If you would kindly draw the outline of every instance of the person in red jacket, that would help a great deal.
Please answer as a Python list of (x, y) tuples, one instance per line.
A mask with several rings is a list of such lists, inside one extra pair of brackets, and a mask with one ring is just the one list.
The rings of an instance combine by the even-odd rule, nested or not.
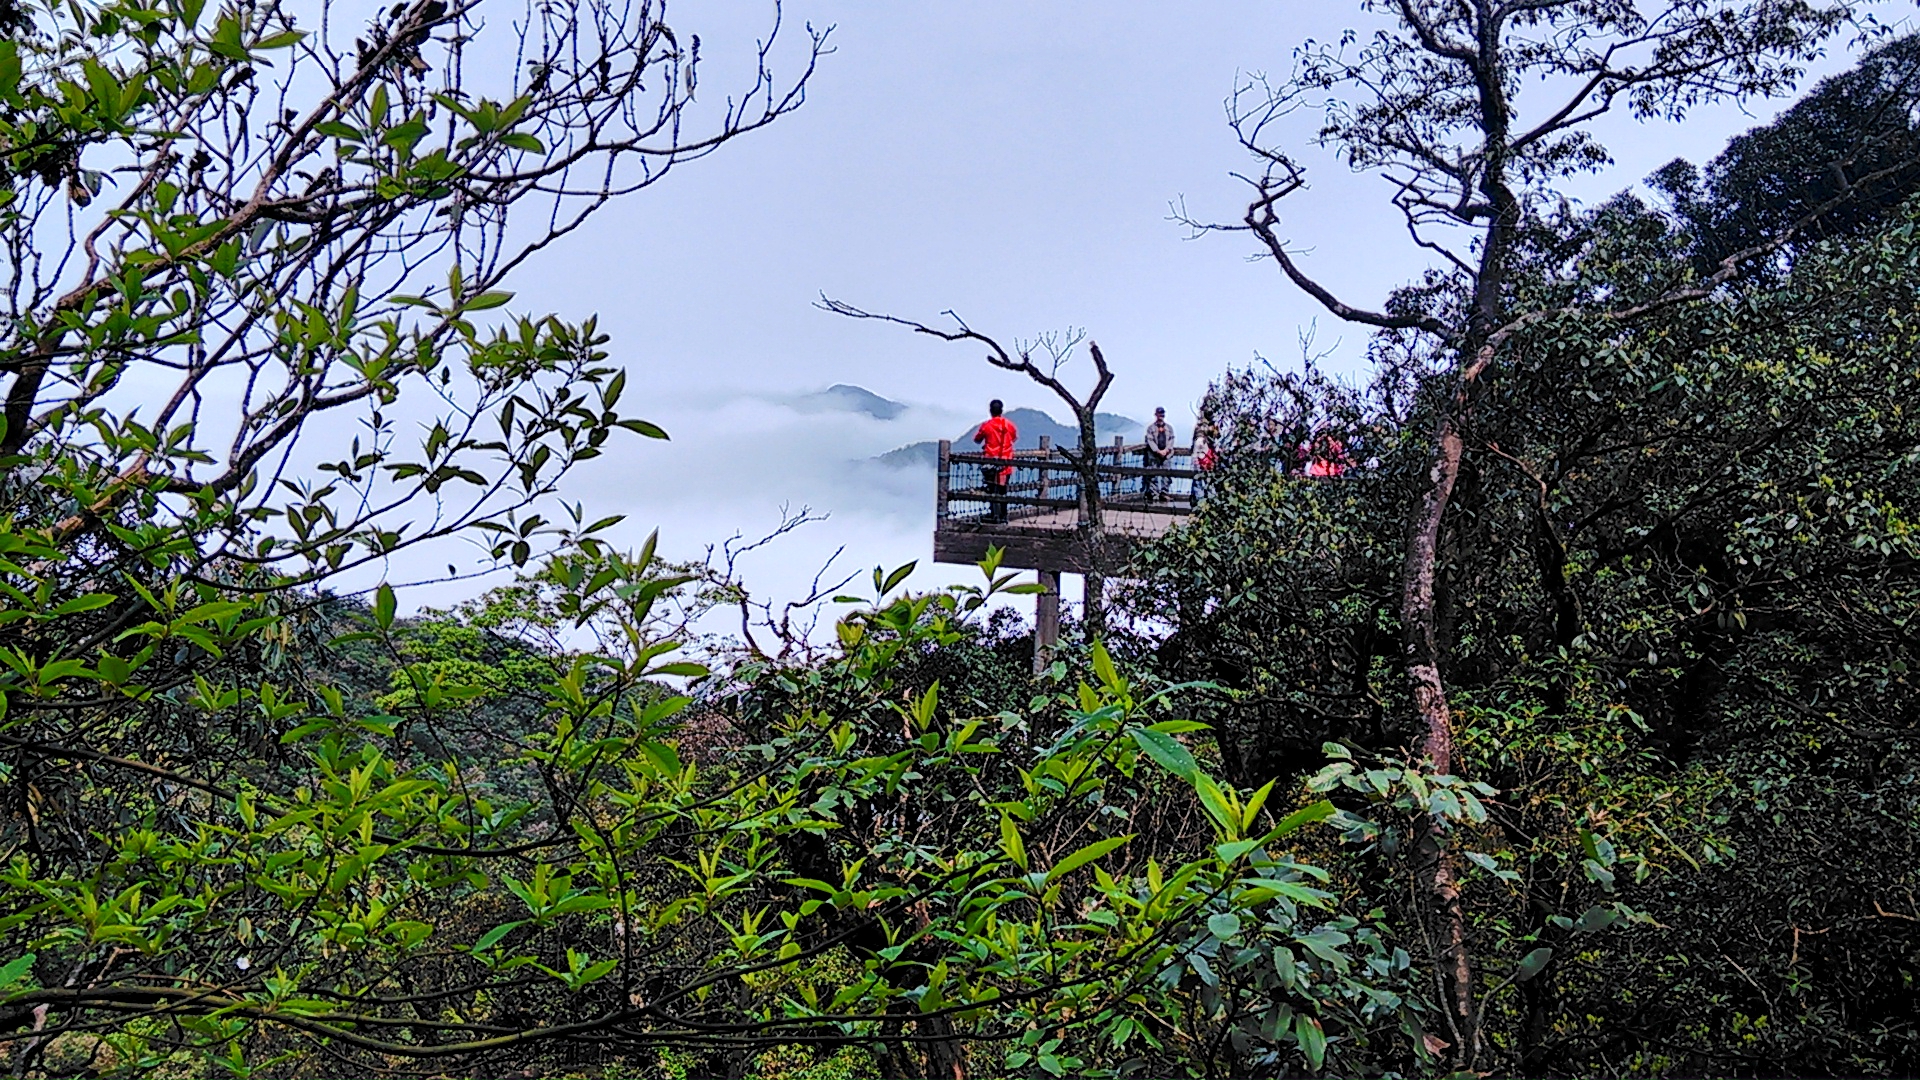
[[(1012, 460), (1018, 434), (1016, 425), (1003, 416), (1003, 402), (997, 398), (989, 401), (990, 418), (981, 424), (974, 435), (974, 442), (983, 445), (983, 455), (992, 459)], [(1007, 487), (1013, 471), (1011, 467), (987, 467), (983, 468), (989, 498), (988, 523), (1004, 523), (1008, 520)]]
[(1346, 448), (1342, 442), (1327, 426), (1323, 425), (1315, 434), (1312, 444), (1303, 445), (1303, 455), (1308, 461), (1305, 472), (1308, 477), (1339, 477), (1346, 471), (1348, 463)]

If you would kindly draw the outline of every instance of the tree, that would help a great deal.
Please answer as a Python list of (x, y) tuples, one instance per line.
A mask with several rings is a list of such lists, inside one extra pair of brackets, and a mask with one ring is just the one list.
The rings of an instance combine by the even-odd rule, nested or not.
[[(11, 315), (3, 360), (8, 421), (0, 448), (0, 750), (0, 1039), (17, 1074), (529, 1069), (557, 1073), (574, 1058), (676, 1051), (738, 1075), (772, 1047), (876, 1047), (891, 1063), (952, 1077), (975, 1043), (998, 1047), (1001, 1067), (1061, 1073), (1189, 1039), (1176, 1021), (1223, 998), (1237, 1003), (1190, 1044), (1202, 1058), (1227, 1039), (1254, 1040), (1272, 1061), (1347, 1061), (1346, 1030), (1404, 1053), (1418, 1020), (1394, 986), (1408, 966), (1284, 847), (1333, 807), (1222, 786), (1182, 745), (1167, 691), (1137, 686), (1096, 650), (1089, 680), (991, 716), (899, 682), (904, 658), (949, 646), (1012, 575), (937, 594), (900, 594), (898, 571), (836, 626), (840, 650), (812, 669), (750, 663), (718, 677), (682, 658), (661, 614), (692, 580), (643, 550), (622, 555), (598, 538), (615, 521), (552, 505), (557, 477), (625, 431), (664, 434), (617, 411), (627, 381), (593, 322), (504, 317), (509, 276), (607, 202), (796, 108), (825, 38), (809, 34), (798, 80), (777, 82), (765, 44), (744, 95), (701, 113), (697, 38), (664, 24), (659, 6), (535, 5), (496, 51), (479, 9), (419, 0), (376, 19), (349, 50), (330, 10), (311, 32), (273, 3), (210, 13), (188, 0), (159, 10), (116, 4), (33, 7), (0, 52)], [(339, 574), (464, 530), (488, 533), (490, 559), (526, 575), (478, 605), (409, 621), (390, 582), (361, 604), (326, 595)], [(732, 700), (763, 705), (765, 739), (699, 739)], [(1144, 844), (1121, 829), (1139, 810), (1168, 824)]]
[[(1920, 170), (1915, 169), (1915, 105), (1920, 102), (1920, 39), (1907, 35), (1874, 49), (1849, 71), (1826, 80), (1772, 122), (1735, 139), (1707, 167), (1705, 177), (1683, 159), (1667, 164), (1650, 179), (1688, 226), (1700, 272), (1707, 273), (1727, 255), (1760, 243), (1852, 188), (1851, 198), (1797, 231), (1782, 251), (1789, 257), (1817, 240), (1868, 233), (1887, 219), (1920, 185)], [(1778, 270), (1786, 260), (1777, 258), (1769, 269)]]
[[(1400, 577), (1403, 666), (1422, 731), (1421, 752), (1440, 774), (1455, 769), (1456, 717), (1448, 694), (1435, 599), (1449, 515), (1484, 382), (1497, 375), (1510, 340), (1530, 327), (1571, 310), (1600, 316), (1623, 328), (1673, 306), (1706, 299), (1904, 162), (1862, 175), (1837, 174), (1833, 196), (1744, 248), (1728, 252), (1706, 273), (1627, 305), (1608, 301), (1570, 309), (1525, 306), (1513, 297), (1514, 254), (1530, 229), (1547, 227), (1554, 180), (1604, 163), (1605, 152), (1585, 125), (1618, 105), (1640, 117), (1678, 119), (1699, 102), (1777, 93), (1791, 86), (1801, 63), (1852, 17), (1854, 4), (1779, 0), (1683, 0), (1648, 8), (1621, 0), (1581, 3), (1484, 0), (1453, 4), (1398, 0), (1367, 6), (1387, 13), (1391, 26), (1370, 39), (1301, 49), (1294, 77), (1278, 84), (1259, 79), (1239, 89), (1230, 105), (1235, 129), (1263, 168), (1242, 224), (1294, 284), (1341, 319), (1408, 337), (1451, 373), (1444, 406), (1436, 408), (1429, 477), (1418, 492)], [(1337, 148), (1353, 167), (1386, 176), (1396, 189), (1393, 201), (1416, 243), (1440, 260), (1423, 289), (1407, 291), (1376, 311), (1348, 305), (1307, 273), (1280, 233), (1280, 207), (1306, 183), (1302, 166), (1269, 139), (1274, 121), (1308, 104), (1324, 108), (1320, 142)], [(1426, 842), (1432, 935), (1444, 984), (1453, 1061), (1469, 1067), (1482, 1053), (1480, 1020), (1457, 867), (1437, 826)], [(1529, 110), (1541, 95), (1561, 95)], [(1568, 253), (1577, 274), (1581, 253)]]
[[(1106, 627), (1105, 579), (1109, 568), (1102, 566), (1104, 526), (1096, 429), (1098, 408), (1114, 377), (1097, 343), (1088, 341), (1088, 352), (1097, 378), (1083, 400), (1061, 380), (1061, 369), (1085, 334), (1071, 331), (1064, 335), (1045, 335), (1030, 343), (1016, 342), (1012, 350), (954, 317), (956, 328), (948, 330), (889, 315), (870, 313), (844, 302), (823, 298), (821, 306), (832, 313), (859, 319), (879, 319), (948, 341), (969, 341), (987, 347), (986, 362), (995, 367), (1019, 373), (1054, 393), (1074, 414), (1078, 436), (1076, 450), (1061, 450), (1075, 467), (1084, 512), (1079, 523), (1079, 540), (1088, 554), (1084, 619), (1090, 637), (1101, 637)], [(1036, 350), (1048, 353), (1044, 367), (1032, 359)]]
[[(510, 276), (607, 205), (799, 107), (826, 34), (807, 31), (792, 79), (776, 78), (773, 34), (725, 104), (703, 105), (698, 38), (669, 26), (661, 4), (542, 3), (488, 21), (489, 7), (414, 0), (360, 24), (336, 6), (177, 3), (8, 4), (0, 58), (0, 244), (6, 252), (0, 355), (0, 592), (0, 748), (8, 944), (65, 966), (54, 976), (10, 953), (7, 979), (44, 978), (49, 996), (0, 1011), (20, 1069), (32, 1068), (54, 1033), (125, 1008), (109, 1027), (143, 1040), (172, 1022), (181, 985), (259, 987), (236, 953), (265, 956), (270, 891), (253, 890), (239, 939), (201, 934), (235, 910), (156, 891), (171, 880), (127, 846), (158, 842), (181, 874), (253, 813), (252, 792), (314, 790), (341, 763), (392, 778), (391, 759), (337, 741), (316, 759), (283, 738), (339, 695), (300, 680), (297, 654), (325, 638), (302, 613), (329, 605), (315, 589), (338, 575), (463, 531), (490, 534), (487, 565), (528, 565), (550, 550), (579, 547), (613, 523), (554, 505), (557, 478), (623, 431), (664, 438), (659, 428), (618, 411), (626, 381), (595, 322), (507, 315)], [(48, 897), (70, 886), (115, 910), (42, 939)], [(339, 709), (328, 716), (398, 735), (391, 718)], [(281, 923), (286, 949), (336, 930)], [(212, 1023), (193, 1034), (221, 1053), (231, 1040)], [(394, 594), (383, 589), (373, 616), (392, 623)]]
[[(1705, 1072), (1751, 1068), (1734, 1015), (1768, 1016), (1765, 1058), (1803, 1073), (1906, 1072), (1920, 1049), (1886, 1017), (1913, 960), (1912, 936), (1883, 902), (1916, 886), (1884, 821), (1910, 815), (1911, 791), (1884, 778), (1915, 761), (1910, 641), (1900, 623), (1917, 583), (1909, 511), (1920, 499), (1912, 464), (1920, 434), (1903, 404), (1916, 381), (1903, 317), (1916, 288), (1911, 206), (1865, 237), (1801, 247), (1781, 276), (1760, 278), (1709, 303), (1669, 309), (1626, 331), (1603, 317), (1546, 320), (1513, 339), (1501, 380), (1487, 387), (1475, 435), (1487, 447), (1465, 519), (1454, 619), (1455, 669), (1475, 708), (1473, 756), (1496, 784), (1530, 792), (1512, 834), (1529, 840), (1571, 832), (1579, 814), (1552, 825), (1545, 790), (1588, 788), (1564, 809), (1607, 807), (1606, 833), (1636, 874), (1617, 879), (1621, 895), (1666, 925), (1635, 928), (1597, 971), (1559, 952), (1507, 1021), (1526, 1031), (1530, 1068), (1583, 1072), (1605, 1046)], [(1559, 261), (1549, 250), (1519, 259), (1521, 289), (1536, 305), (1656, 296), (1688, 273), (1684, 227), (1620, 198), (1571, 231), (1604, 272), (1579, 282), (1542, 272)], [(1747, 948), (1727, 953), (1710, 944), (1730, 922), (1765, 928)], [(1550, 731), (1594, 748), (1556, 768), (1540, 739)], [(1725, 977), (1693, 978), (1656, 957), (1720, 958)], [(1585, 876), (1571, 864), (1561, 874), (1530, 873), (1531, 907), (1565, 878)], [(1613, 1021), (1614, 1037), (1564, 1020), (1586, 1007)], [(1839, 941), (1796, 932), (1845, 926)]]
[[(1871, 207), (1828, 240), (1790, 244), (1767, 269), (1698, 304), (1673, 305), (1623, 324), (1610, 310), (1659, 298), (1697, 274), (1696, 214), (1663, 215), (1624, 195), (1526, 232), (1514, 248), (1510, 303), (1553, 313), (1512, 336), (1498, 378), (1481, 386), (1436, 585), (1438, 630), (1459, 715), (1459, 770), (1498, 786), (1487, 827), (1453, 829), (1449, 840), (1497, 861), (1466, 866), (1486, 1068), (1555, 1075), (1748, 1072), (1789, 1066), (1798, 1075), (1902, 1074), (1920, 1051), (1896, 1014), (1914, 958), (1909, 906), (1886, 903), (1918, 887), (1908, 858), (1911, 784), (1916, 743), (1909, 671), (1918, 658), (1899, 613), (1912, 609), (1914, 481), (1913, 370), (1905, 320), (1915, 293), (1912, 207)], [(1381, 336), (1381, 376), (1367, 394), (1305, 378), (1232, 373), (1208, 396), (1227, 430), (1260, 431), (1305, 382), (1357, 431), (1379, 416), (1400, 433), (1370, 445), (1368, 467), (1335, 483), (1278, 481), (1270, 469), (1228, 470), (1210, 507), (1147, 554), (1145, 588), (1127, 599), (1164, 618), (1193, 586), (1205, 617), (1182, 627), (1160, 658), (1169, 679), (1215, 678), (1231, 695), (1198, 711), (1248, 764), (1228, 774), (1247, 784), (1309, 768), (1305, 747), (1321, 737), (1391, 757), (1408, 693), (1395, 668), (1392, 557), (1401, 513), (1428, 481), (1425, 430), (1449, 399), (1451, 372), (1418, 370), (1409, 394), (1400, 337)], [(1361, 853), (1326, 864), (1397, 913), (1408, 891), (1400, 860)], [(1803, 162), (1786, 156), (1747, 190), (1788, 191)], [(1763, 128), (1708, 166), (1759, 165), (1750, 148), (1777, 136)], [(1719, 221), (1753, 205), (1738, 194), (1696, 210)], [(1573, 935), (1611, 921), (1627, 929), (1575, 947)], [(1511, 856), (1519, 878), (1481, 876)], [(1728, 926), (1755, 928), (1735, 947)]]
[[(119, 506), (140, 502), (143, 516), (194, 506), (196, 539), (282, 514), (294, 536), (253, 549), (205, 547), (198, 559), (314, 577), (385, 556), (398, 547), (529, 506), (565, 465), (591, 455), (620, 426), (657, 436), (658, 428), (586, 409), (572, 383), (601, 386), (609, 410), (620, 391), (594, 328), (526, 318), (489, 330), (475, 318), (512, 300), (499, 286), (508, 274), (607, 204), (797, 107), (825, 38), (815, 34), (801, 78), (782, 85), (769, 73), (770, 37), (752, 84), (709, 119), (696, 107), (697, 47), (682, 45), (655, 3), (622, 10), (575, 3), (532, 7), (510, 46), (480, 32), (481, 9), (424, 0), (374, 20), (348, 50), (332, 9), (321, 9), (319, 37), (280, 4), (251, 5), (209, 16), (197, 2), (154, 11), (117, 4), (30, 9), (30, 28), (0, 45), (0, 134), (8, 148), (3, 219), (8, 259), (5, 432), (0, 441), (16, 491), (56, 460), (89, 490), (56, 538), (69, 548), (102, 531)], [(312, 463), (294, 450), (314, 416), (366, 405), (366, 436), (317, 468), (334, 479), (288, 498), (280, 480)], [(410, 459), (385, 408), (406, 384), (433, 385), (449, 402)], [(136, 422), (126, 401), (137, 396), (152, 412)], [(492, 62), (493, 47), (519, 57), (511, 66)], [(427, 271), (447, 274), (444, 288), (422, 281)]]
[[(876, 575), (875, 600), (842, 616), (839, 654), (816, 666), (742, 668), (702, 693), (768, 734), (760, 741), (695, 739), (698, 701), (662, 683), (703, 674), (651, 633), (669, 592), (685, 584), (645, 552), (624, 558), (588, 543), (458, 614), (402, 621), (385, 589), (341, 646), (391, 655), (403, 678), (380, 715), (361, 714), (317, 664), (302, 691), (248, 702), (210, 678), (182, 713), (244, 719), (261, 706), (284, 763), (256, 754), (216, 782), (173, 771), (131, 827), (96, 841), (100, 858), (77, 874), (14, 860), (0, 881), (11, 902), (0, 931), (17, 954), (0, 972), (4, 1027), (26, 1069), (148, 1071), (168, 1063), (243, 1072), (289, 1070), (318, 1050), (361, 1071), (428, 1062), (455, 1072), (641, 1061), (664, 1048), (736, 1075), (777, 1047), (874, 1049), (893, 1075), (964, 1076), (971, 1046), (989, 1047), (1005, 1068), (1112, 1072), (1141, 1057), (1178, 1069), (1213, 1059), (1229, 1035), (1273, 1061), (1357, 1062), (1406, 1053), (1419, 1021), (1399, 992), (1408, 964), (1369, 923), (1342, 912), (1318, 870), (1281, 847), (1334, 810), (1324, 799), (1296, 807), (1219, 784), (1174, 737), (1193, 726), (1168, 715), (1171, 693), (1129, 681), (1096, 646), (1091, 681), (1028, 700), (1025, 713), (974, 714), (967, 696), (898, 681), (964, 636), (964, 624), (1012, 580), (988, 562), (986, 585), (919, 595), (894, 591), (905, 573)], [(590, 651), (540, 645), (553, 634), (592, 643)], [(89, 802), (116, 794), (97, 781), (80, 787)]]
[[(1379, 680), (1380, 669), (1396, 656), (1394, 622), (1401, 520), (1420, 447), (1391, 435), (1416, 420), (1390, 366), (1372, 388), (1348, 387), (1309, 362), (1299, 374), (1257, 369), (1229, 372), (1210, 386), (1199, 411), (1218, 428), (1217, 461), (1190, 522), (1143, 549), (1134, 560), (1138, 583), (1121, 593), (1120, 608), (1141, 624), (1178, 627), (1157, 649), (1154, 663), (1168, 678), (1212, 682), (1229, 692), (1199, 698), (1193, 716), (1210, 724), (1226, 775), (1245, 787), (1306, 775), (1317, 769), (1329, 740), (1382, 752), (1406, 742), (1404, 695)], [(1309, 439), (1317, 421), (1337, 432), (1360, 464), (1334, 483), (1299, 478), (1295, 450)]]

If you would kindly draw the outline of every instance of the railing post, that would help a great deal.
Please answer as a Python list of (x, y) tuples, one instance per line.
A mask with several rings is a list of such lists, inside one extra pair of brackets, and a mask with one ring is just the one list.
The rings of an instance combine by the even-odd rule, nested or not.
[[(1052, 460), (1052, 444), (1050, 435), (1040, 435), (1039, 440), (1039, 448), (1041, 456), (1041, 466), (1038, 472), (1037, 496), (1042, 499), (1048, 498), (1050, 494), (1049, 476), (1051, 471), (1046, 467)], [(1042, 506), (1037, 510), (1041, 513), (1051, 513), (1051, 508)]]
[[(1124, 445), (1124, 438), (1120, 435), (1115, 435), (1113, 441), (1113, 464), (1116, 470), (1125, 464), (1123, 455)], [(1117, 501), (1124, 496), (1126, 479), (1124, 475), (1116, 471), (1113, 477), (1113, 496)]]
[(947, 520), (948, 516), (951, 440), (942, 439), (938, 441), (936, 497), (936, 528), (941, 527)]

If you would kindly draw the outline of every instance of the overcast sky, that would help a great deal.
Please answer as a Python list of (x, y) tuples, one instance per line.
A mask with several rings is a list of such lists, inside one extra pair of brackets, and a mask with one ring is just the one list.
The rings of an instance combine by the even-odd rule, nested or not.
[[(607, 211), (516, 280), (520, 310), (599, 315), (632, 379), (624, 405), (669, 429), (671, 445), (632, 439), (578, 478), (568, 493), (598, 511), (629, 513), (629, 542), (660, 526), (666, 550), (686, 554), (732, 533), (770, 527), (784, 502), (833, 515), (748, 566), (754, 580), (776, 595), (798, 588), (823, 554), (844, 543), (855, 566), (930, 556), (931, 483), (890, 481), (849, 464), (913, 440), (958, 434), (993, 396), (1062, 413), (1016, 376), (986, 368), (975, 350), (825, 314), (813, 305), (821, 292), (875, 309), (928, 319), (954, 308), (979, 329), (1011, 339), (1071, 325), (1088, 328), (1118, 371), (1108, 407), (1141, 418), (1163, 403), (1182, 435), (1208, 379), (1257, 355), (1290, 362), (1307, 326), (1351, 363), (1364, 336), (1330, 322), (1233, 234), (1193, 240), (1167, 216), (1176, 199), (1200, 217), (1232, 221), (1243, 211), (1245, 186), (1230, 174), (1249, 165), (1224, 121), (1223, 102), (1242, 72), (1286, 72), (1295, 46), (1365, 24), (1356, 4), (1322, 0), (1208, 0), (1178, 4), (1137, 0), (788, 0), (788, 25), (833, 25), (834, 54), (823, 60), (803, 109)], [(1369, 307), (1427, 265), (1385, 200), (1385, 185), (1308, 151), (1313, 188), (1288, 201), (1286, 229), (1314, 274)], [(1702, 162), (1785, 102), (1701, 110), (1681, 129), (1612, 122), (1600, 131), (1619, 164), (1570, 190), (1590, 201), (1630, 185), (1676, 155)], [(772, 5), (748, 0), (677, 0), (670, 21), (703, 36), (702, 95), (717, 96), (771, 19)], [(791, 408), (791, 397), (837, 383), (851, 383), (915, 407), (891, 422)], [(923, 587), (964, 577), (962, 567), (916, 574)], [(1312, 118), (1302, 116), (1291, 135), (1305, 152)]]

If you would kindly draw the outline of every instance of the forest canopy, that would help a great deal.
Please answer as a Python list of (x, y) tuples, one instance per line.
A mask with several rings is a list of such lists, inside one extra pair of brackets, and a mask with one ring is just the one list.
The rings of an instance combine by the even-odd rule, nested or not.
[[(0, 7), (0, 234), (8, 253), (0, 379), (0, 1060), (18, 1076), (546, 1075), (847, 1077), (1428, 1075), (1895, 1076), (1920, 1073), (1913, 984), (1920, 971), (1920, 341), (1920, 45), (1892, 36), (1701, 168), (1676, 161), (1634, 193), (1582, 208), (1554, 197), (1556, 182), (1605, 156), (1584, 123), (1614, 107), (1678, 119), (1695, 104), (1785, 93), (1833, 35), (1872, 31), (1850, 3), (1742, 2), (1402, 5), (1380, 38), (1302, 50), (1292, 81), (1250, 81), (1233, 98), (1235, 127), (1256, 164), (1245, 219), (1221, 227), (1336, 316), (1370, 328), (1372, 371), (1357, 382), (1303, 367), (1220, 372), (1203, 404), (1220, 460), (1191, 519), (1108, 576), (1105, 611), (1035, 673), (1032, 635), (1003, 600), (1028, 591), (995, 552), (959, 583), (927, 592), (890, 567), (826, 603), (828, 639), (693, 648), (692, 619), (746, 601), (732, 572), (608, 542), (619, 519), (561, 500), (569, 469), (665, 433), (620, 409), (630, 381), (593, 318), (518, 316), (510, 281), (596, 212), (801, 107), (826, 33), (768, 35), (723, 107), (697, 96), (699, 49), (655, 4), (546, 3), (501, 13), (418, 0), (349, 23), (282, 3)], [(1382, 171), (1436, 267), (1369, 310), (1322, 288), (1280, 230), (1305, 171), (1273, 138), (1273, 118), (1310, 106), (1355, 169)], [(468, 602), (404, 615), (396, 582), (347, 596), (343, 574), (462, 536), (482, 538), (501, 576)], [(1522, 126), (1511, 97), (1523, 75), (1571, 87), (1568, 109)], [(1303, 439), (1339, 439), (1347, 468), (1311, 478), (1280, 460)], [(515, 66), (473, 60), (497, 34)]]

